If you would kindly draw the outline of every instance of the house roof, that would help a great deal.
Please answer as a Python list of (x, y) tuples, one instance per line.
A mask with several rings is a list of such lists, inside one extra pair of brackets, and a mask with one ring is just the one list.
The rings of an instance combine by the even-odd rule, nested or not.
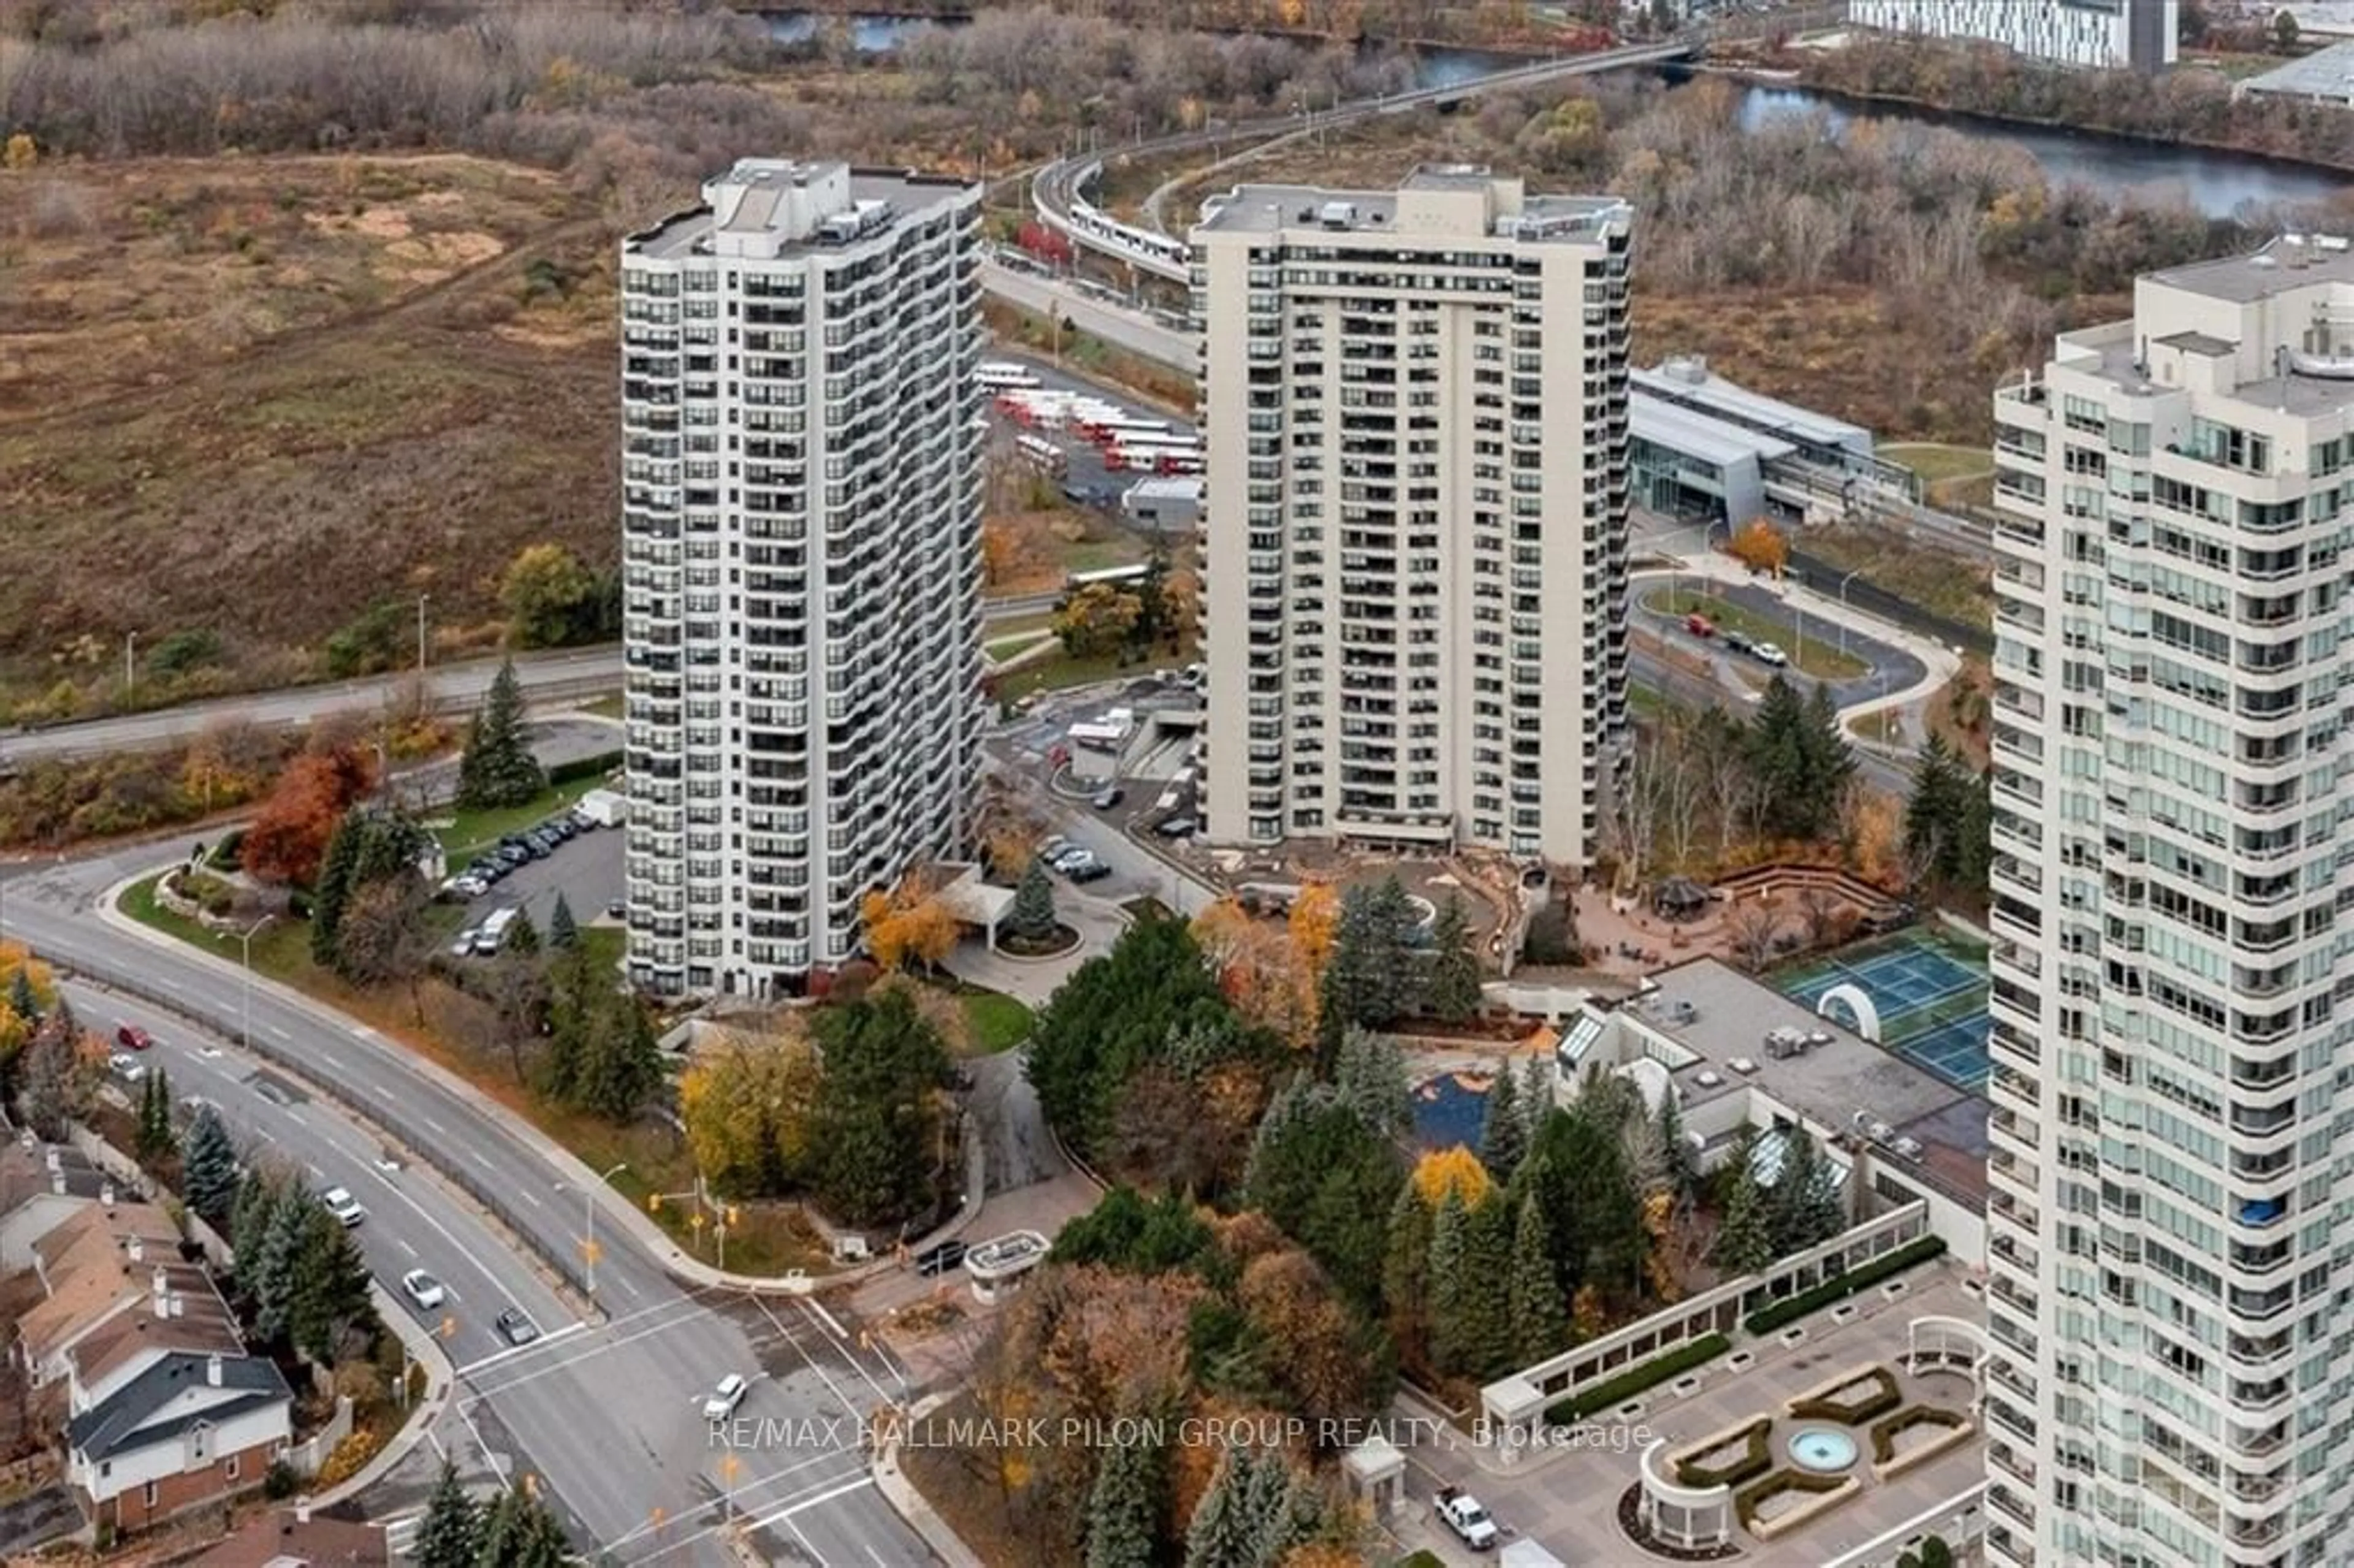
[(116, 1314), (74, 1345), (69, 1353), (81, 1384), (92, 1385), (140, 1355), (155, 1351), (241, 1354), (245, 1347), (231, 1313), (201, 1267), (176, 1260), (163, 1267), (167, 1277), (171, 1316), (157, 1318), (150, 1299)]
[[(176, 1438), (199, 1419), (217, 1425), (249, 1411), (292, 1399), (292, 1393), (275, 1364), (261, 1357), (174, 1353), (158, 1361), (114, 1393), (73, 1419), (67, 1427), (68, 1443), (81, 1457), (93, 1462)], [(194, 1389), (211, 1389), (208, 1371), (217, 1359), (221, 1370), (217, 1397), (207, 1402), (184, 1402), (181, 1396)]]
[(187, 1568), (381, 1568), (392, 1562), (383, 1526), (320, 1516), (305, 1517), (294, 1510), (283, 1510), (258, 1518), (188, 1563)]
[[(33, 1247), (48, 1297), (22, 1318), (16, 1332), (36, 1364), (152, 1288), (153, 1274), (161, 1267), (173, 1276), (174, 1287), (185, 1289), (176, 1252), (178, 1230), (161, 1211), (146, 1204), (119, 1204), (111, 1210), (94, 1202), (79, 1213), (57, 1225)], [(207, 1281), (196, 1287), (208, 1298), (213, 1293)]]

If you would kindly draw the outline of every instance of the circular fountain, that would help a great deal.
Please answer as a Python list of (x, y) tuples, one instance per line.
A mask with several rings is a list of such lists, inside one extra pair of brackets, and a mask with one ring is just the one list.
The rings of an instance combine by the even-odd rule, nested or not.
[(1791, 1436), (1787, 1444), (1790, 1460), (1798, 1468), (1816, 1473), (1835, 1473), (1846, 1470), (1857, 1461), (1859, 1451), (1855, 1439), (1844, 1432), (1829, 1428), (1811, 1427), (1803, 1429)]

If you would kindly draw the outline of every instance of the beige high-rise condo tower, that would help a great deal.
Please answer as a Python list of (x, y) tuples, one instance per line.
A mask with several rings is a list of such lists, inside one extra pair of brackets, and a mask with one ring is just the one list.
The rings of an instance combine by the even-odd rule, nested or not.
[(1193, 311), (1203, 334), (1203, 425), (1208, 459), (1203, 606), (1208, 672), (1204, 829), (1214, 841), (1347, 840), (1416, 851), (1474, 845), (1575, 867), (1593, 859), (1626, 715), (1628, 205), (1611, 198), (1528, 196), (1520, 182), (1466, 168), (1423, 168), (1392, 192), (1245, 185), (1211, 203), (1192, 237)]
[(775, 993), (852, 956), (862, 894), (961, 845), (980, 767), (980, 520), (978, 187), (949, 178), (748, 159), (704, 186), (704, 203), (621, 244), (630, 972), (638, 986), (663, 993)]

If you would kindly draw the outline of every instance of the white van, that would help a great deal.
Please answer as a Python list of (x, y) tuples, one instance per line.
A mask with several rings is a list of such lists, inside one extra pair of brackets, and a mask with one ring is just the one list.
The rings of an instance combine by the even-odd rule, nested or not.
[(497, 910), (484, 921), (475, 935), (472, 951), (479, 956), (490, 956), (501, 951), (506, 938), (521, 913), (519, 906), (508, 906)]

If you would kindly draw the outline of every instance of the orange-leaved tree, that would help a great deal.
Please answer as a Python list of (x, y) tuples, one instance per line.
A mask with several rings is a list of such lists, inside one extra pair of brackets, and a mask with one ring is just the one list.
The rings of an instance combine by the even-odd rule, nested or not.
[(373, 776), (366, 754), (345, 751), (307, 753), (295, 758), (281, 773), (242, 842), (240, 853), (243, 869), (263, 882), (308, 885), (317, 875), (330, 836), (348, 808), (367, 792)]
[(867, 946), (877, 964), (886, 972), (896, 972), (913, 960), (935, 968), (954, 948), (961, 934), (960, 923), (940, 898), (933, 880), (911, 871), (892, 888), (872, 890), (862, 899), (860, 909)]
[(1450, 1191), (1459, 1194), (1467, 1210), (1480, 1207), (1495, 1191), (1494, 1181), (1472, 1150), (1458, 1145), (1422, 1155), (1411, 1174), (1417, 1194), (1434, 1213), (1443, 1205)]
[(1762, 517), (1751, 522), (1734, 534), (1728, 544), (1728, 552), (1754, 570), (1779, 577), (1787, 566), (1789, 551), (1788, 537)]
[(1231, 897), (1219, 900), (1195, 919), (1193, 933), (1218, 977), (1222, 991), (1247, 1020), (1274, 1031), (1296, 1045), (1312, 1044), (1316, 1031), (1316, 988), (1301, 961), (1285, 925), (1254, 916)]

